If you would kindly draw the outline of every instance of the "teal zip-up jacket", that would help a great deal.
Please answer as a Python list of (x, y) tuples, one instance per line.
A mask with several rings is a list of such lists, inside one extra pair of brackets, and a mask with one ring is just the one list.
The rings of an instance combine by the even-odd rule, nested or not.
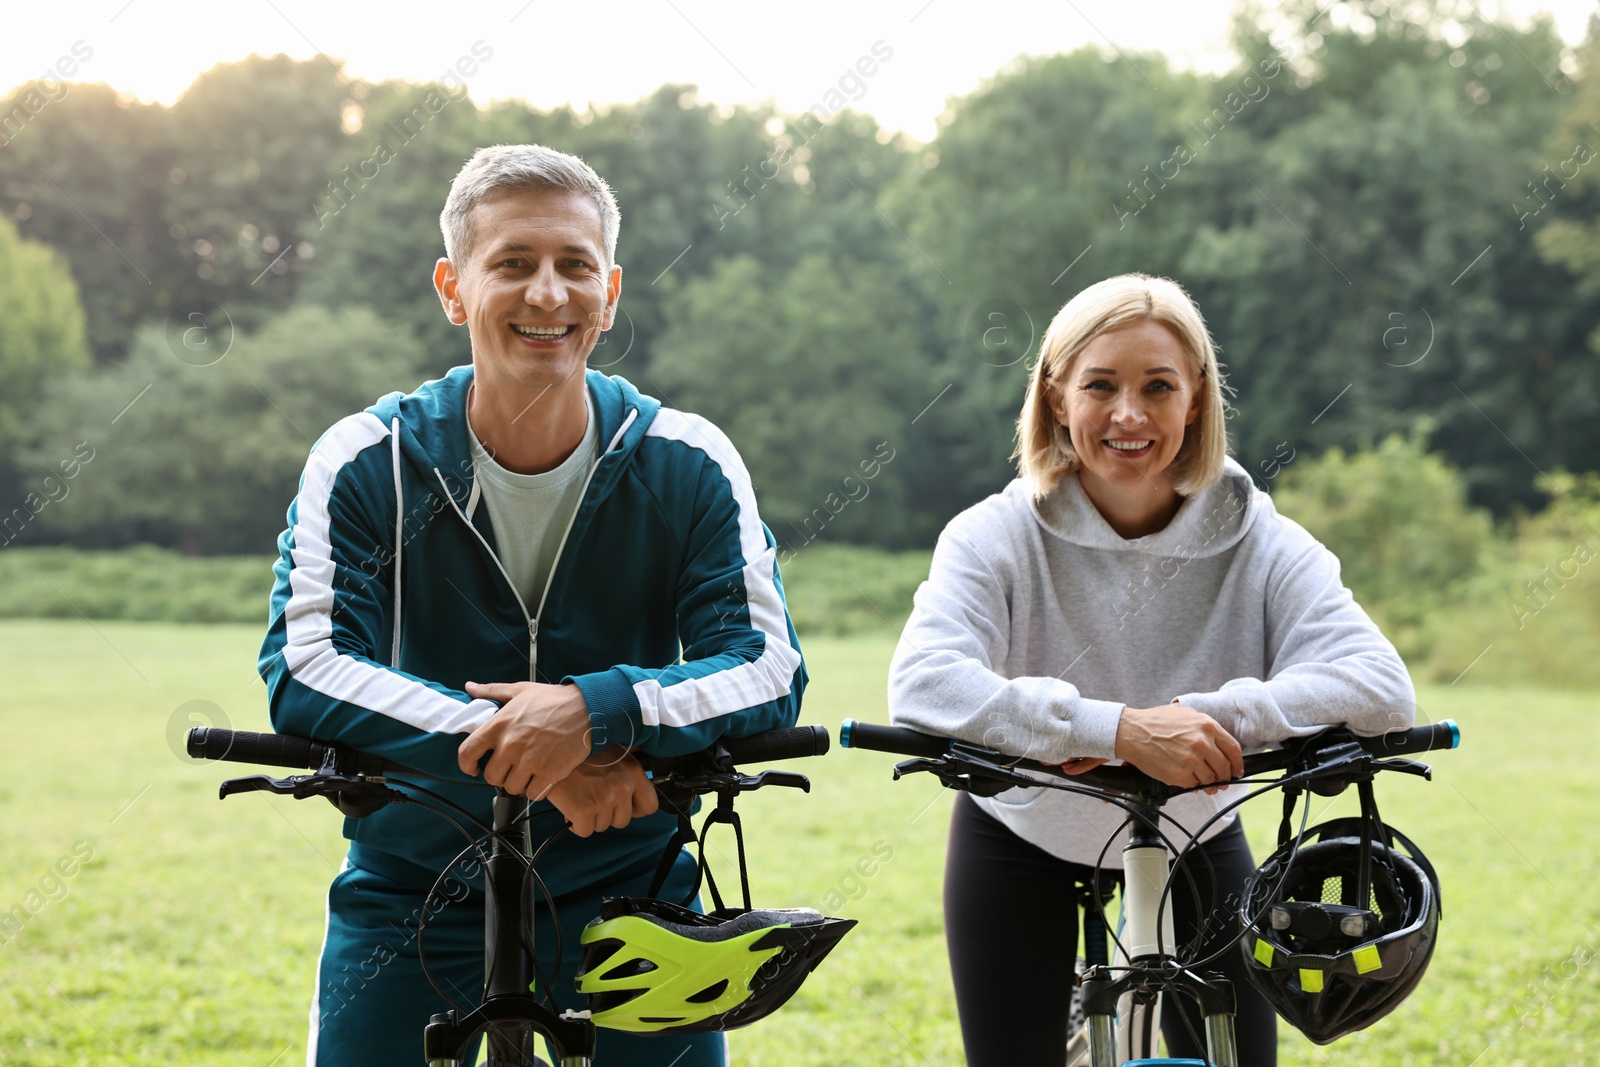
[[(493, 788), (460, 772), (456, 752), (464, 736), (499, 710), (464, 693), (465, 682), (572, 682), (583, 692), (593, 724), (595, 752), (619, 744), (661, 756), (699, 750), (719, 739), (795, 724), (807, 675), (783, 598), (774, 539), (758, 517), (748, 473), (726, 436), (704, 419), (663, 407), (621, 378), (586, 372), (602, 449), (551, 574), (543, 605), (523, 604), (494, 555), (497, 538), (474, 476), (465, 414), (471, 367), (460, 367), (406, 395), (394, 393), (330, 428), (313, 448), (279, 545), (269, 629), (257, 666), (268, 687), (272, 723), (279, 732), (336, 741), (454, 781), (439, 790), (488, 822)], [(432, 878), (467, 844), (458, 831), (416, 805), (393, 805), (345, 826), (353, 861), (378, 866), (398, 857), (401, 873)], [(540, 874), (553, 893), (596, 885), (658, 856), (676, 821), (662, 812), (583, 840), (564, 834), (540, 859)], [(548, 802), (535, 805), (535, 842), (561, 824)]]

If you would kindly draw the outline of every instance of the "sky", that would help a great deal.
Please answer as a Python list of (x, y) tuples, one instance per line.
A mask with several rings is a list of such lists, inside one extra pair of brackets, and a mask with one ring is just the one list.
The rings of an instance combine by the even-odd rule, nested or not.
[[(837, 87), (884, 126), (930, 140), (949, 98), (967, 94), (1019, 55), (1064, 53), (1087, 44), (1128, 52), (1161, 52), (1176, 66), (1216, 72), (1229, 66), (1228, 26), (1236, 0), (850, 0), (800, 4), (739, 0), (615, 0), (605, 5), (537, 0), (360, 3), (343, 0), (98, 0), (46, 3), (0, 0), (7, 7), (0, 43), (0, 86), (6, 91), (69, 58), (70, 80), (100, 81), (144, 101), (174, 102), (201, 71), (254, 53), (342, 59), (347, 74), (370, 80), (439, 78), (464, 60), (469, 93), (477, 103), (516, 97), (537, 107), (634, 101), (667, 82), (697, 84), (702, 99), (721, 104), (773, 101), (788, 112), (804, 111)], [(1485, 0), (1479, 8), (1524, 23), (1542, 11), (1552, 15), (1563, 38), (1577, 44), (1600, 0)], [(864, 56), (871, 76), (854, 75)]]

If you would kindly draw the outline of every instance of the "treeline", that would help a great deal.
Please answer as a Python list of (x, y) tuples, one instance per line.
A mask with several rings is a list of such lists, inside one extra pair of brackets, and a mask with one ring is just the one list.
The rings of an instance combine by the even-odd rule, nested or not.
[[(921, 145), (882, 129), (834, 92), (803, 115), (705, 104), (685, 85), (610, 109), (537, 111), (515, 101), (478, 109), (464, 95), (473, 70), (498, 61), (493, 42), (463, 42), (451, 75), (433, 84), (351, 81), (328, 62), (255, 57), (206, 72), (173, 107), (136, 104), (100, 84), (45, 81), (21, 88), (0, 112), (0, 541), (106, 547), (148, 542), (194, 553), (259, 552), (271, 545), (310, 443), (336, 418), (468, 358), (466, 335), (446, 322), (429, 283), (448, 180), (476, 146), (532, 140), (581, 154), (615, 185), (622, 208), (623, 316), (590, 362), (724, 426), (746, 456), (769, 524), (790, 553), (819, 539), (898, 547), (927, 545), (949, 515), (1003, 484), (1025, 374), (1050, 316), (1081, 285), (1129, 269), (1171, 275), (1187, 285), (1208, 317), (1236, 392), (1234, 453), (1267, 484), (1282, 456), (1356, 451), (1427, 423), (1429, 445), (1460, 472), (1466, 501), (1501, 518), (1545, 505), (1536, 472), (1593, 468), (1600, 440), (1600, 30), (1570, 56), (1546, 19), (1526, 28), (1484, 20), (1469, 3), (1290, 2), (1236, 24), (1237, 69), (1216, 78), (1171, 69), (1160, 55), (1109, 56), (1094, 50), (1018, 61), (951, 108), (935, 141)], [(896, 41), (863, 48), (874, 73), (852, 82), (865, 94), (894, 77)]]

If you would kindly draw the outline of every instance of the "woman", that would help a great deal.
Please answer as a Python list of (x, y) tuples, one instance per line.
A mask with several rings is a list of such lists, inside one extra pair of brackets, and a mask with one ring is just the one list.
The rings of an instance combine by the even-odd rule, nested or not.
[[(1338, 559), (1300, 527), (1282, 516), (1227, 452), (1223, 384), (1206, 326), (1188, 295), (1171, 280), (1131, 274), (1107, 279), (1080, 292), (1058, 313), (1045, 336), (1018, 423), (1019, 477), (1003, 491), (957, 516), (943, 532), (890, 669), (890, 707), (896, 723), (1081, 770), (1118, 758), (1175, 786), (1202, 787), (1241, 774), (1241, 751), (1342, 722), (1361, 734), (1411, 726), (1415, 696), (1402, 660), (1340, 583)], [(1118, 867), (1126, 834), (1104, 849), (1124, 815), (1113, 806), (1058, 791), (1016, 788), (987, 800), (959, 794), (952, 819), (945, 883), (946, 931), (968, 1064), (1062, 1064), (1077, 927), (1072, 886), (1087, 881), (1103, 848), (1107, 867)], [(1181, 888), (1170, 895), (1180, 945), (1201, 935), (1206, 956), (1230, 944), (1237, 932), (1231, 905), (1254, 865), (1237, 819), (1228, 818), (1206, 832), (1188, 865), (1203, 899)], [(1275, 1015), (1244, 979), (1238, 951), (1228, 948), (1215, 964), (1234, 981), (1240, 1061), (1258, 1067), (1275, 1063)], [(1203, 1057), (1203, 1027), (1188, 998), (1168, 997), (1162, 1019), (1169, 1055)], [(1192, 835), (1225, 803), (1213, 790), (1184, 794), (1164, 808)]]

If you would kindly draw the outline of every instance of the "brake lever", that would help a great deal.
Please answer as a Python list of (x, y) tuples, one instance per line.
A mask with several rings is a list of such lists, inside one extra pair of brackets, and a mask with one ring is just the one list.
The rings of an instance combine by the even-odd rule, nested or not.
[(1350, 783), (1371, 779), (1377, 772), (1387, 770), (1419, 776), (1431, 782), (1431, 766), (1411, 759), (1399, 757), (1380, 758), (1369, 752), (1352, 737), (1347, 740), (1320, 747), (1309, 753), (1306, 761), (1314, 768), (1308, 778), (1307, 788), (1320, 795), (1331, 796), (1340, 794)]
[(405, 794), (379, 781), (362, 776), (353, 776), (327, 771), (320, 771), (314, 774), (293, 776), (281, 779), (262, 774), (224, 780), (219, 789), (219, 799), (241, 793), (261, 791), (303, 799), (315, 796), (326, 796), (341, 812), (353, 818), (363, 817), (396, 800), (406, 801)]
[(810, 790), (809, 778), (804, 774), (793, 772), (765, 770), (753, 776), (741, 776), (743, 783), (740, 788), (746, 791), (760, 788), (767, 785), (799, 789), (808, 794)]
[(1406, 758), (1391, 758), (1379, 761), (1376, 765), (1377, 769), (1393, 771), (1422, 777), (1426, 780), (1431, 782), (1431, 765)]
[(765, 770), (752, 776), (734, 771), (701, 772), (689, 775), (675, 775), (655, 783), (657, 791), (663, 802), (663, 807), (673, 810), (687, 810), (697, 796), (711, 794), (731, 796), (769, 786), (797, 788), (809, 794), (810, 782), (806, 775), (793, 772)]
[(321, 774), (293, 776), (284, 780), (262, 774), (224, 780), (219, 788), (219, 800), (232, 795), (256, 791), (262, 791), (280, 795), (290, 795), (298, 799), (315, 794), (309, 791), (312, 787), (307, 784), (321, 778)]
[(932, 773), (948, 788), (964, 790), (975, 796), (988, 797), (996, 795), (1018, 785), (1039, 786), (1038, 780), (1011, 768), (977, 759), (968, 755), (949, 753), (935, 758), (918, 758), (899, 762), (894, 769), (894, 781), (906, 774), (925, 772)]

